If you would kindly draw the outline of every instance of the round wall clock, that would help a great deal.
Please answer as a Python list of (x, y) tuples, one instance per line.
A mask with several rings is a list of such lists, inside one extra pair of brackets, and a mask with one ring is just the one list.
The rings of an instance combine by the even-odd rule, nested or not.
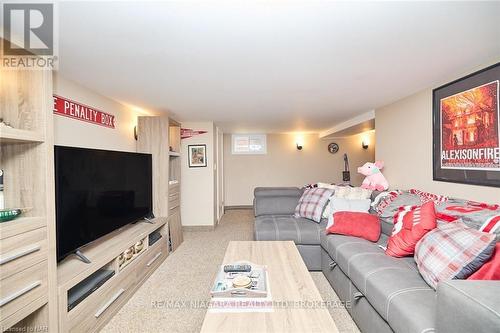
[(333, 142), (328, 145), (328, 151), (332, 154), (334, 154), (338, 152), (339, 151), (339, 147), (338, 144)]

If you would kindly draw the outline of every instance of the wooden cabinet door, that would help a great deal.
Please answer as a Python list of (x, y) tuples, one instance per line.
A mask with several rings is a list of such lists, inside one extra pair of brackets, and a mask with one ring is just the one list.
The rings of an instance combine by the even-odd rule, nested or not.
[(172, 243), (172, 248), (174, 252), (182, 242), (183, 240), (182, 224), (181, 223), (180, 209), (175, 209), (172, 213), (169, 218), (169, 226)]

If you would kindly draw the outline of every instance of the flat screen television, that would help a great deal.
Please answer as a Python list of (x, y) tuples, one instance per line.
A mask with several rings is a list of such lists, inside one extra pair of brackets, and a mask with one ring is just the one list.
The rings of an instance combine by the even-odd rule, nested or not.
[(57, 251), (57, 261), (61, 260), (81, 247), (127, 224), (132, 223), (152, 215), (152, 158), (150, 154), (110, 151), (60, 146), (55, 146), (56, 225)]

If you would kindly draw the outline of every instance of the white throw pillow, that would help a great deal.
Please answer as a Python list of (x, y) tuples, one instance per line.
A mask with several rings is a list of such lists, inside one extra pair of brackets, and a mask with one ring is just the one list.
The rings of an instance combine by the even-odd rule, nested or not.
[(335, 190), (334, 196), (337, 197), (349, 199), (367, 199), (371, 198), (372, 190), (366, 189), (359, 187), (338, 186)]
[(334, 224), (334, 220), (333, 215), (337, 212), (343, 211), (358, 212), (368, 212), (370, 208), (371, 200), (369, 199), (353, 199), (339, 198), (334, 196), (330, 198), (328, 206), (329, 211), (328, 218), (328, 224), (326, 228), (327, 229)]
[[(334, 187), (334, 193), (330, 200), (334, 197), (349, 199), (371, 199), (372, 190), (364, 189), (360, 187), (341, 186), (333, 185)], [(330, 207), (328, 204), (323, 211), (322, 218), (328, 218), (331, 214)], [(318, 183), (318, 187), (319, 185), (321, 183)]]
[(339, 186), (327, 183), (324, 183), (318, 182), (317, 185), (318, 188), (324, 188), (334, 190)]

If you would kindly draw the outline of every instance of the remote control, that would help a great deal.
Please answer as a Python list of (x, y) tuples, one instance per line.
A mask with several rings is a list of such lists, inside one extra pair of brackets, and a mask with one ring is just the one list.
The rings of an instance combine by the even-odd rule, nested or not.
[(225, 265), (224, 268), (224, 272), (250, 272), (251, 270), (251, 265), (246, 264), (242, 265), (237, 264), (235, 265)]

